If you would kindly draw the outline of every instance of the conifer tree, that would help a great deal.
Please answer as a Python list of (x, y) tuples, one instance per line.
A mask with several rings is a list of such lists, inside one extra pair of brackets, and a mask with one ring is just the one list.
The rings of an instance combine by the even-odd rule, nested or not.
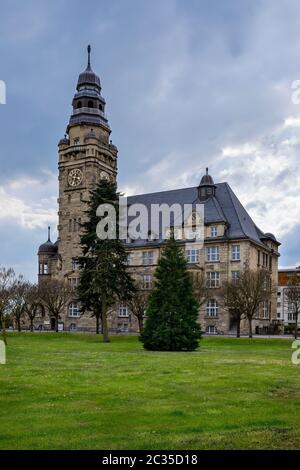
[[(132, 280), (126, 268), (127, 264), (127, 254), (123, 243), (119, 238), (119, 232), (118, 217), (119, 209), (118, 205), (119, 197), (117, 190), (116, 184), (109, 182), (105, 180), (101, 180), (95, 190), (91, 191), (86, 214), (87, 221), (82, 224), (83, 232), (81, 239), (81, 244), (83, 256), (79, 258), (81, 272), (78, 293), (83, 311), (91, 310), (97, 320), (101, 315), (101, 319), (103, 338), (103, 342), (109, 342), (108, 325), (108, 313), (111, 307), (118, 301), (129, 301), (135, 289)], [(98, 237), (97, 232), (97, 226), (99, 222), (107, 219), (107, 215), (106, 211), (101, 217), (97, 215), (98, 206), (107, 204), (114, 208), (116, 217), (107, 226), (107, 231), (114, 226), (115, 232), (115, 237), (103, 239)]]
[(188, 351), (195, 350), (199, 345), (199, 340), (201, 337), (201, 331), (199, 323), (197, 322), (199, 306), (193, 292), (192, 278), (187, 269), (187, 263), (180, 247), (172, 238), (167, 244), (159, 261), (155, 276), (154, 288), (150, 296), (146, 313), (147, 317), (146, 324), (141, 336), (141, 340), (147, 350), (175, 351), (179, 351), (183, 350)]

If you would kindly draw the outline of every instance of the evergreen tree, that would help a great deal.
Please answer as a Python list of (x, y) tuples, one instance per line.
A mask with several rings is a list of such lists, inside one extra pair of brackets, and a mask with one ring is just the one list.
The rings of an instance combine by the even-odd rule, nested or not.
[(155, 274), (155, 279), (154, 288), (150, 296), (148, 306), (146, 312), (147, 315), (146, 324), (141, 336), (141, 340), (147, 350), (160, 350), (177, 351), (184, 350), (188, 351), (195, 350), (199, 345), (199, 340), (201, 337), (201, 331), (200, 326), (197, 321), (199, 306), (194, 296), (191, 276), (187, 269), (187, 263), (181, 249), (174, 240), (170, 240), (166, 246), (160, 259)]
[[(82, 226), (84, 232), (81, 238), (81, 244), (83, 255), (79, 259), (81, 270), (80, 281), (78, 290), (79, 300), (82, 306), (82, 311), (92, 311), (97, 320), (97, 328), (99, 328), (99, 319), (101, 316), (103, 342), (109, 342), (108, 327), (107, 317), (110, 309), (117, 301), (129, 301), (135, 290), (132, 280), (127, 270), (127, 254), (123, 243), (119, 239), (119, 227), (118, 222), (119, 204), (118, 206), (119, 196), (116, 185), (105, 180), (101, 180), (96, 189), (90, 193), (91, 197), (88, 203), (87, 220)], [(114, 208), (116, 217), (106, 227), (107, 233), (110, 227), (114, 227), (116, 236), (112, 239), (108, 238), (104, 239), (99, 238), (96, 231), (98, 223), (107, 219), (107, 213), (101, 216), (97, 215), (98, 206), (108, 204)]]

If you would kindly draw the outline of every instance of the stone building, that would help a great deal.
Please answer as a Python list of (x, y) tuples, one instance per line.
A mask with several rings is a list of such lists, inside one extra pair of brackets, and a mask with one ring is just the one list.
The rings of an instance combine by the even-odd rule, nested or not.
[[(40, 246), (38, 253), (39, 263), (39, 283), (52, 276), (68, 282), (73, 294), (61, 322), (63, 330), (82, 330), (95, 328), (95, 320), (88, 315), (81, 316), (76, 294), (79, 277), (77, 258), (80, 254), (79, 234), (79, 225), (84, 219), (84, 213), (89, 192), (103, 177), (115, 181), (117, 174), (117, 149), (110, 140), (111, 132), (105, 112), (106, 103), (102, 96), (100, 79), (91, 69), (89, 46), (88, 51), (88, 64), (86, 70), (79, 75), (76, 92), (73, 99), (73, 109), (65, 137), (58, 143), (59, 157), (58, 240), (52, 244), (49, 233), (47, 242)], [(195, 187), (128, 197), (128, 204), (140, 203), (149, 208), (151, 204), (193, 204), (198, 203), (204, 205), (204, 246), (200, 249), (183, 240), (179, 242), (185, 251), (190, 268), (202, 272), (206, 279), (211, 292), (210, 299), (200, 310), (199, 318), (203, 330), (210, 334), (234, 332), (235, 327), (224, 308), (220, 287), (225, 280), (237, 277), (246, 265), (253, 269), (264, 268), (270, 272), (273, 285), (277, 285), (279, 244), (274, 235), (264, 233), (257, 227), (228, 184), (224, 183), (215, 184), (207, 170), (199, 185)], [(138, 278), (145, 289), (151, 290), (154, 272), (165, 241), (161, 238), (150, 233), (146, 240), (128, 240), (126, 246), (128, 250), (128, 268), (134, 277)], [(116, 333), (137, 332), (137, 322), (126, 305), (118, 305), (110, 317), (110, 331)], [(271, 302), (262, 306), (259, 319), (254, 322), (255, 327), (267, 330), (277, 316), (276, 292)], [(49, 328), (54, 326), (53, 320), (38, 318), (37, 326)]]
[(277, 304), (277, 319), (285, 325), (292, 325), (295, 323), (296, 317), (293, 307), (288, 300), (286, 291), (289, 287), (289, 283), (292, 278), (296, 276), (300, 278), (300, 266), (293, 269), (280, 269), (278, 275), (278, 281)]

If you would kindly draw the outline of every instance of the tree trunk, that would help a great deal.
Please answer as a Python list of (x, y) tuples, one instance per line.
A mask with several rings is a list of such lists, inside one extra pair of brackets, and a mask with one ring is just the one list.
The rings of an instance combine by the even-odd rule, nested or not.
[(2, 331), (2, 335), (5, 346), (7, 346), (7, 338), (5, 325), (5, 321), (2, 315), (0, 315), (1, 319), (1, 325)]
[(96, 316), (96, 334), (99, 335), (100, 333), (100, 318), (98, 314)]
[(30, 318), (30, 331), (33, 332), (34, 331), (33, 318)]
[(253, 338), (252, 327), (252, 318), (248, 318), (249, 328), (249, 338)]
[(236, 337), (239, 338), (240, 338), (240, 325), (241, 321), (240, 319), (241, 318), (237, 319), (237, 326)]
[(296, 314), (295, 317), (295, 327), (294, 336), (296, 340), (298, 337), (298, 314)]
[(103, 336), (103, 342), (107, 343), (110, 342), (108, 331), (107, 311), (107, 309), (105, 301), (102, 301), (102, 318)]
[(139, 332), (142, 333), (143, 329), (143, 318), (139, 317), (138, 318)]
[(17, 326), (18, 332), (21, 332), (21, 323), (20, 318), (17, 318), (16, 322), (17, 320)]
[(58, 317), (56, 317), (55, 320), (55, 330), (57, 334), (59, 332), (58, 323)]

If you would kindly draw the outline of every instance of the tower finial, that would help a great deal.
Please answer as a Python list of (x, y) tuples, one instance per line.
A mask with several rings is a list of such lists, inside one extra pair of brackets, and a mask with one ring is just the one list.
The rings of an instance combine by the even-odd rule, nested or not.
[(50, 241), (50, 226), (48, 226), (48, 241)]
[(91, 68), (91, 63), (90, 59), (91, 53), (91, 45), (89, 45), (87, 46), (88, 58), (88, 68)]
[(208, 177), (209, 170), (208, 166), (206, 169), (206, 174)]

